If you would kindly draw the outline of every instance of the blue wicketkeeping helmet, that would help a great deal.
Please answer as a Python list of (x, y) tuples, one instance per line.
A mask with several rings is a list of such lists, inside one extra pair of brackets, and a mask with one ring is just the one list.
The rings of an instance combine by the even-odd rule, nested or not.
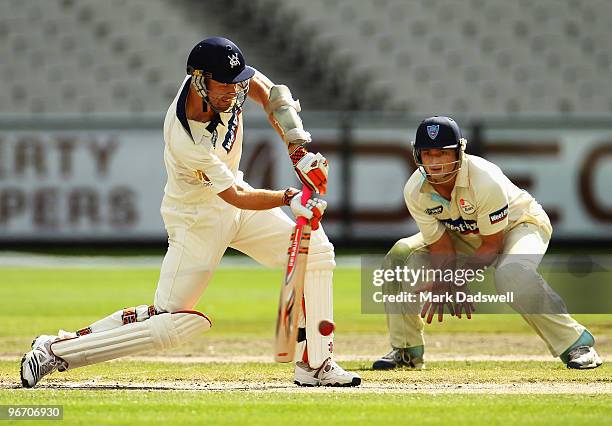
[(455, 173), (460, 170), (463, 155), (467, 142), (462, 136), (461, 130), (458, 125), (452, 118), (444, 116), (434, 116), (425, 119), (419, 124), (414, 141), (412, 141), (413, 153), (416, 165), (417, 165), (426, 178), (432, 175), (425, 172), (422, 161), (421, 151), (424, 149), (455, 149), (457, 154), (456, 161), (444, 164), (459, 164), (455, 169)]

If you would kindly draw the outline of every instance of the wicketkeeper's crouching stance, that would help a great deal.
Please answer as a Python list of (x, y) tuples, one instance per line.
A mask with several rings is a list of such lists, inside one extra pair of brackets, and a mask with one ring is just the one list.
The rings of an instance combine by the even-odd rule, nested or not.
[[(404, 190), (406, 204), (420, 231), (411, 237), (400, 239), (387, 254), (383, 266), (389, 269), (406, 266), (416, 271), (430, 262), (433, 269), (458, 254), (469, 255), (473, 263), (463, 267), (467, 269), (495, 264), (495, 284), (499, 293), (513, 292), (516, 297), (511, 305), (544, 341), (552, 355), (559, 358), (570, 368), (584, 369), (598, 367), (602, 362), (594, 348), (594, 336), (567, 313), (565, 305), (536, 270), (547, 249), (552, 231), (549, 219), (543, 209), (530, 194), (514, 185), (495, 164), (464, 152), (467, 141), (462, 137), (458, 124), (448, 117), (436, 116), (424, 120), (418, 127), (413, 145), (415, 161), (419, 169), (409, 178)], [(374, 369), (390, 369), (400, 366), (422, 368), (424, 361), (423, 319), (426, 315), (429, 323), (437, 313), (440, 322), (446, 306), (460, 317), (463, 310), (470, 319), (472, 305), (467, 303), (450, 306), (443, 302), (433, 304), (425, 301), (422, 306), (405, 304), (401, 310), (387, 308), (387, 318), (392, 350), (372, 364)], [(452, 294), (462, 289), (454, 284), (434, 283), (430, 286), (431, 294)], [(399, 291), (414, 291), (415, 287), (406, 287), (404, 283), (392, 282), (390, 288), (392, 293)], [(425, 288), (421, 282), (417, 287)]]
[(164, 125), (164, 157), (168, 178), (161, 211), (169, 237), (169, 247), (162, 266), (153, 306), (144, 305), (118, 311), (76, 332), (60, 331), (58, 336), (40, 336), (34, 340), (31, 351), (24, 355), (21, 365), (22, 386), (33, 387), (44, 376), (56, 370), (62, 371), (152, 350), (164, 350), (181, 344), (209, 329), (212, 323), (207, 316), (193, 309), (206, 287), (227, 247), (234, 247), (267, 267), (284, 267), (287, 261), (287, 252), (294, 223), (279, 207), (288, 204), (295, 216), (306, 217), (312, 230), (304, 283), (304, 311), (301, 319), (294, 381), (300, 385), (358, 386), (361, 380), (358, 375), (345, 371), (332, 360), (333, 334), (322, 336), (318, 330), (319, 321), (333, 318), (332, 291), (332, 276), (335, 265), (334, 250), (319, 223), (326, 206), (326, 202), (315, 197), (303, 205), (300, 191), (291, 188), (281, 191), (253, 189), (243, 179), (238, 169), (242, 148), (242, 106), (248, 95), (265, 109), (270, 121), (287, 145), (296, 173), (304, 185), (316, 193), (325, 194), (327, 182), (327, 162), (322, 155), (308, 152), (304, 146), (311, 140), (299, 117), (300, 106), (286, 86), (275, 85), (261, 73), (246, 65), (241, 50), (229, 40), (215, 36), (198, 43), (190, 53), (187, 63), (187, 75), (167, 113)]

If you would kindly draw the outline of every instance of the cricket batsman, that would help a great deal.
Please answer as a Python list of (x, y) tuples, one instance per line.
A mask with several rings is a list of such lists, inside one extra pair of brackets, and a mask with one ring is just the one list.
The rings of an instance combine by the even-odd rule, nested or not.
[[(570, 368), (585, 369), (597, 367), (603, 363), (594, 348), (594, 336), (566, 312), (564, 303), (536, 270), (547, 249), (552, 232), (551, 224), (544, 210), (529, 193), (515, 186), (496, 165), (482, 158), (464, 153), (467, 141), (462, 136), (458, 124), (449, 117), (435, 116), (423, 120), (418, 127), (413, 145), (414, 158), (418, 168), (409, 179), (404, 188), (405, 202), (420, 231), (416, 235), (398, 240), (385, 257), (383, 268), (388, 269), (407, 266), (416, 270), (423, 265), (422, 259), (428, 258), (432, 267), (440, 267), (459, 254), (469, 255), (473, 263), (465, 267), (495, 266), (495, 283), (498, 293), (515, 292), (518, 298), (511, 305), (542, 339), (553, 356), (558, 357)], [(403, 366), (419, 369), (424, 367), (423, 317), (430, 323), (436, 312), (441, 322), (445, 308), (460, 318), (463, 311), (469, 319), (474, 307), (471, 303), (450, 303), (442, 298), (433, 298), (416, 304), (416, 309), (392, 312), (387, 308), (387, 319), (392, 350), (374, 362), (373, 368), (378, 370), (391, 369)], [(460, 288), (454, 283), (431, 282), (418, 287), (436, 295), (453, 294)], [(538, 306), (545, 306), (544, 312), (538, 310)], [(395, 281), (392, 286), (402, 286)]]
[(333, 318), (332, 291), (332, 276), (335, 265), (334, 249), (319, 223), (326, 207), (326, 202), (316, 197), (301, 205), (301, 192), (294, 188), (278, 191), (255, 189), (245, 182), (239, 168), (243, 137), (242, 107), (248, 95), (264, 108), (271, 123), (286, 144), (294, 169), (302, 184), (318, 194), (326, 194), (328, 163), (321, 154), (308, 152), (307, 145), (312, 139), (299, 118), (300, 106), (286, 86), (273, 84), (265, 75), (246, 64), (241, 50), (229, 39), (212, 36), (200, 42), (192, 49), (187, 61), (187, 75), (167, 112), (164, 123), (164, 160), (168, 178), (161, 211), (170, 242), (162, 266), (153, 305), (142, 305), (120, 310), (78, 331), (38, 336), (32, 344), (32, 350), (24, 355), (21, 364), (21, 380), (24, 387), (32, 388), (46, 375), (56, 370), (63, 371), (147, 351), (169, 349), (185, 342), (210, 328), (211, 320), (194, 308), (209, 282), (226, 249), (231, 247), (244, 253), (266, 267), (283, 268), (287, 260), (287, 252), (294, 223), (279, 207), (288, 205), (294, 215), (305, 217), (313, 229), (304, 282), (304, 310), (298, 336), (298, 348), (295, 366), (295, 383), (302, 386), (359, 386), (361, 378), (344, 370), (332, 359), (333, 333), (324, 337), (318, 330), (319, 321)]

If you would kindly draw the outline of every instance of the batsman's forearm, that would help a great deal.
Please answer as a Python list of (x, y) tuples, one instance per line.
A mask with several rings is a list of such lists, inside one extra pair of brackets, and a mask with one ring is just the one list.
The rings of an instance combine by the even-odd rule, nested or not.
[[(250, 88), (249, 89), (248, 96), (254, 100), (263, 107), (264, 111), (268, 109), (269, 103), (270, 90), (275, 84), (267, 77), (260, 72), (258, 70), (249, 83)], [(283, 139), (284, 133), (272, 115), (268, 114), (267, 116), (268, 120), (282, 140)]]
[(262, 189), (244, 189), (235, 192), (228, 197), (221, 197), (227, 202), (238, 208), (245, 210), (267, 210), (282, 206), (284, 191), (274, 191)]
[(288, 153), (290, 154), (292, 153), (301, 146), (303, 146), (303, 143), (290, 143), (292, 144), (288, 144), (287, 149), (288, 147)]
[(249, 191), (239, 192), (236, 201), (235, 206), (243, 210), (269, 210), (283, 205), (283, 191), (269, 191), (266, 189), (254, 189)]

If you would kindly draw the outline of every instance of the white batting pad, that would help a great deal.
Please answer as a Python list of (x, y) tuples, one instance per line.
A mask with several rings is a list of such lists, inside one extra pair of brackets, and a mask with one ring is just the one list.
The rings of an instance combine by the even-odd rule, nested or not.
[(211, 326), (210, 320), (204, 315), (196, 311), (186, 311), (174, 313), (165, 313), (153, 316), (145, 321), (131, 323), (115, 328), (70, 339), (56, 341), (51, 344), (51, 351), (66, 362), (69, 368), (74, 368), (102, 362), (151, 350), (163, 350), (177, 346), (186, 342), (200, 333), (207, 331)]
[(319, 333), (318, 326), (320, 321), (324, 319), (333, 320), (333, 290), (332, 286), (333, 272), (330, 270), (307, 270), (305, 279), (304, 294), (306, 310), (306, 338), (309, 364), (311, 368), (317, 368), (328, 358), (332, 356), (333, 348), (333, 333), (328, 336), (324, 336)]

